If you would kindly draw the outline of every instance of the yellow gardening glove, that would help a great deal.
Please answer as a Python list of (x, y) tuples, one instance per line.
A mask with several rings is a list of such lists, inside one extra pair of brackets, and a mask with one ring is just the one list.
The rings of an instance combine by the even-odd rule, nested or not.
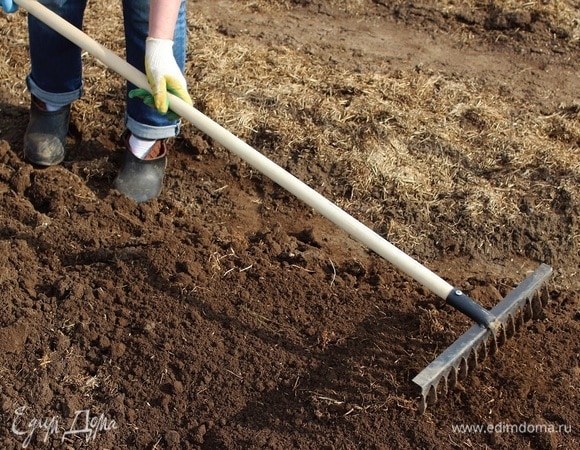
[[(168, 114), (169, 104), (168, 92), (178, 97), (191, 105), (193, 104), (191, 99), (187, 91), (187, 83), (173, 55), (173, 41), (148, 37), (146, 41), (145, 66), (147, 77), (152, 90), (154, 107), (162, 114)], [(135, 96), (143, 97), (135, 92)], [(146, 99), (145, 104), (151, 104)]]

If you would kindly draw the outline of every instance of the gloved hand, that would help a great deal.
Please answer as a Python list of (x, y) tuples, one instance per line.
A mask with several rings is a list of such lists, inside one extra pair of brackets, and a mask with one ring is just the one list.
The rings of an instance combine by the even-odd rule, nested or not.
[[(148, 90), (137, 88), (129, 91), (129, 98), (140, 98), (146, 105), (151, 107), (156, 108), (154, 99), (152, 94)], [(175, 113), (171, 110), (168, 110), (165, 114), (168, 120), (173, 121), (177, 120), (181, 117)]]
[(18, 5), (16, 4), (11, 0), (1, 0), (1, 6), (5, 13), (13, 13), (18, 10)]
[(173, 41), (148, 37), (146, 41), (145, 67), (148, 80), (152, 90), (153, 95), (142, 89), (135, 89), (129, 93), (130, 98), (137, 97), (142, 98), (147, 105), (154, 107), (162, 114), (168, 114), (169, 119), (174, 119), (178, 117), (169, 110), (169, 105), (168, 92), (180, 98), (192, 106), (193, 103), (187, 91), (187, 86), (186, 81), (173, 55)]

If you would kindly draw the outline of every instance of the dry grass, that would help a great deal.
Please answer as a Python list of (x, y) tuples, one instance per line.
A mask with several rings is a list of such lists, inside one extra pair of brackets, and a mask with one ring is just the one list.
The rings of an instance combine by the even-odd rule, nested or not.
[[(192, 97), (203, 112), (286, 168), (301, 170), (298, 177), (320, 184), (332, 182), (326, 193), (350, 212), (379, 224), (394, 242), (406, 242), (408, 247), (419, 245), (432, 231), (429, 222), (444, 210), (457, 212), (449, 217), (451, 233), (460, 234), (463, 228), (478, 227), (477, 234), (493, 233), (498, 226), (509, 226), (521, 219), (521, 198), (531, 196), (536, 214), (550, 216), (560, 196), (565, 197), (572, 214), (578, 207), (580, 179), (580, 134), (578, 97), (541, 116), (522, 100), (507, 97), (494, 85), (482, 84), (481, 80), (409, 68), (395, 71), (386, 65), (368, 72), (329, 66), (327, 62), (284, 46), (264, 45), (223, 35), (203, 16), (190, 7), (190, 52), (187, 69)], [(105, 113), (112, 126), (119, 122), (123, 112), (121, 102), (124, 81), (110, 74), (99, 63), (88, 57), (85, 66), (86, 95), (76, 110), (88, 124)], [(469, 7), (480, 9), (493, 5), (507, 11), (527, 10), (540, 14), (556, 27), (566, 28), (573, 39), (578, 39), (578, 11), (573, 0), (522, 3), (514, 0), (462, 2), (425, 0), (423, 4), (441, 11)], [(26, 60), (24, 13), (0, 17), (0, 33), (10, 41), (10, 57), (0, 61), (1, 82), (10, 98), (24, 105), (28, 101), (23, 79), (29, 68), (13, 62)], [(100, 5), (90, 5), (85, 31), (119, 54), (124, 53), (119, 1)], [(425, 223), (420, 228), (400, 220), (404, 212), (392, 213), (390, 209), (412, 204)], [(242, 4), (248, 9), (274, 8), (285, 9), (304, 2), (259, 0)], [(351, 14), (361, 13), (374, 2), (367, 0), (328, 1)], [(308, 164), (326, 169), (329, 179), (309, 180)], [(309, 164), (295, 163), (307, 159)]]
[[(371, 216), (378, 217), (382, 214), (383, 198), (372, 199), (369, 194), (377, 189), (402, 201), (428, 205), (446, 200), (448, 208), (459, 208), (476, 222), (483, 216), (494, 217), (495, 226), (515, 223), (520, 215), (519, 199), (528, 189), (546, 189), (540, 185), (533, 185), (534, 170), (539, 166), (548, 167), (556, 173), (572, 175), (555, 181), (557, 189), (568, 189), (577, 199), (580, 162), (574, 158), (580, 138), (577, 103), (572, 102), (545, 116), (532, 115), (525, 103), (514, 103), (514, 98), (504, 98), (495, 86), (482, 86), (477, 79), (455, 79), (451, 76), (414, 70), (391, 72), (387, 69), (368, 73), (358, 73), (329, 66), (323, 62), (283, 47), (249, 45), (214, 32), (201, 16), (192, 16), (195, 27), (204, 30), (195, 42), (191, 64), (201, 70), (192, 88), (205, 113), (245, 140), (262, 145), (259, 149), (283, 165), (296, 156), (314, 160), (322, 164), (326, 161), (339, 162), (348, 173), (347, 180), (350, 185), (348, 196), (335, 199), (345, 207), (354, 199), (370, 201)], [(548, 207), (548, 200), (537, 208)]]

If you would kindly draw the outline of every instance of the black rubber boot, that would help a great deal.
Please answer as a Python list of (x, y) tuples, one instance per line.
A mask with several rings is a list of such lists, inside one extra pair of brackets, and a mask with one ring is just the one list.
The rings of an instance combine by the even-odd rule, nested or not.
[(153, 156), (152, 158), (142, 159), (137, 158), (130, 150), (128, 142), (129, 135), (127, 132), (124, 137), (126, 148), (124, 162), (114, 182), (114, 187), (126, 196), (139, 203), (145, 202), (156, 197), (161, 193), (166, 165), (167, 165), (167, 149), (164, 140), (157, 141), (149, 155)]
[(65, 159), (65, 154), (66, 136), (68, 132), (70, 116), (70, 105), (53, 112), (46, 111), (43, 103), (39, 100), (33, 97), (31, 103), (29, 124), (24, 136), (24, 155), (25, 159), (34, 164), (44, 166), (50, 166), (59, 164)]

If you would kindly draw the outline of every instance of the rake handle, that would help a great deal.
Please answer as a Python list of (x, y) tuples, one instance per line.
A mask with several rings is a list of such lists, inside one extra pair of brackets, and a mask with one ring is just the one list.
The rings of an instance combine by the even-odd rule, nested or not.
[[(479, 323), (487, 326), (490, 318), (486, 310), (464, 295), (450, 303), (449, 299), (456, 290), (453, 286), (389, 242), (320, 194), (244, 142), (196, 109), (174, 95), (169, 94), (170, 109), (188, 120), (193, 125), (272, 180), (323, 215), (349, 234), (434, 293)], [(14, 0), (17, 4), (116, 72), (140, 88), (151, 91), (147, 78), (143, 73), (35, 0)]]

